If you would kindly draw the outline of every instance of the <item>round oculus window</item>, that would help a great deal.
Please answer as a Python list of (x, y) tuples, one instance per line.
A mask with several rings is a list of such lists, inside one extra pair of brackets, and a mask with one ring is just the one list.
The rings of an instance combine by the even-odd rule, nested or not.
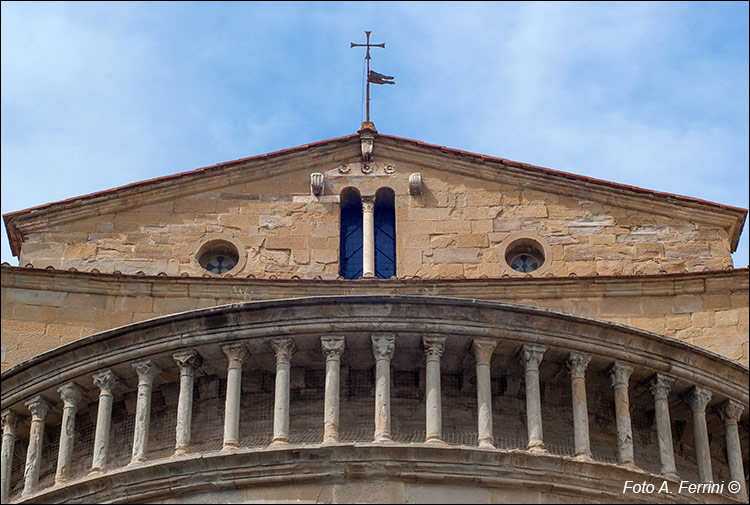
[(505, 258), (507, 263), (511, 269), (520, 273), (530, 273), (539, 269), (544, 263), (545, 259), (542, 246), (532, 239), (519, 239), (510, 244), (506, 251)]
[(238, 262), (239, 258), (239, 254), (235, 246), (228, 242), (221, 240), (216, 240), (206, 243), (200, 250), (198, 256), (198, 261), (202, 268), (211, 273), (218, 275), (222, 275), (234, 269)]

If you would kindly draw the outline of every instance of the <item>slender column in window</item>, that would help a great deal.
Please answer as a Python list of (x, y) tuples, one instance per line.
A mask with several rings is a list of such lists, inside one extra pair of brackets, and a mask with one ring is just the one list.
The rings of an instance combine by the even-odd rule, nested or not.
[(423, 336), (423, 344), (425, 348), (426, 362), (426, 443), (442, 443), (442, 419), (441, 384), (440, 359), (444, 351), (446, 337), (430, 336)]
[(175, 455), (185, 454), (189, 448), (191, 436), (191, 427), (194, 381), (194, 377), (195, 369), (201, 366), (202, 362), (201, 356), (194, 350), (187, 350), (173, 354), (173, 358), (176, 362), (180, 369), (180, 386), (177, 411), (176, 430)]
[(591, 459), (587, 403), (585, 377), (585, 371), (591, 359), (591, 355), (579, 353), (571, 353), (568, 360), (567, 364), (571, 377), (572, 407), (573, 413), (575, 451), (575, 458), (583, 460)]
[(539, 365), (547, 348), (541, 345), (523, 345), (520, 350), (519, 355), (525, 366), (525, 381), (528, 439), (528, 445), (527, 449), (531, 452), (546, 452), (543, 441), (540, 388), (539, 375)]
[(395, 348), (395, 335), (371, 335), (373, 355), (376, 361), (375, 415), (375, 431), (374, 442), (387, 442), (391, 441), (390, 411), (390, 362), (393, 356)]
[(744, 407), (739, 402), (729, 399), (720, 405), (718, 411), (721, 418), (724, 423), (728, 465), (730, 470), (730, 476), (732, 480), (738, 482), (740, 486), (739, 490), (734, 494), (741, 500), (746, 502), (748, 498), (745, 483), (742, 452), (738, 428), (738, 423)]
[(362, 196), (363, 223), (363, 277), (374, 277), (375, 273), (374, 266), (374, 254), (375, 250), (374, 233), (374, 197)]
[(139, 379), (136, 406), (134, 434), (132, 451), (131, 464), (145, 461), (148, 448), (150, 425), (150, 418), (153, 382), (155, 378), (161, 371), (151, 360), (142, 360), (131, 364), (136, 371)]
[(324, 436), (323, 443), (335, 443), (339, 441), (339, 416), (340, 394), (340, 359), (345, 347), (345, 338), (342, 336), (322, 336), (321, 341), (322, 351), (326, 358), (325, 394), (324, 405)]
[(17, 432), (16, 431), (18, 424), (18, 417), (10, 411), (7, 410), (2, 413), (2, 449), (1, 462), (0, 493), (0, 499), (3, 503), (7, 502), (10, 491), (10, 483), (14, 449)]
[(77, 384), (70, 382), (59, 387), (57, 390), (60, 394), (63, 401), (63, 412), (59, 442), (57, 466), (55, 478), (55, 484), (66, 482), (70, 477), (70, 469), (72, 462), (72, 453), (74, 441), (75, 429), (75, 419), (78, 407), (78, 403), (82, 397), (83, 391)]
[(118, 379), (111, 370), (106, 370), (93, 375), (93, 379), (94, 385), (100, 388), (93, 455), (90, 473), (102, 472), (106, 468), (110, 437), (111, 420), (113, 400), (113, 389), (118, 383)]
[(655, 399), (655, 416), (658, 442), (661, 465), (660, 473), (667, 478), (675, 480), (679, 480), (676, 470), (674, 454), (668, 400), (668, 396), (675, 379), (663, 374), (657, 373), (650, 385), (650, 389)]
[(274, 415), (274, 433), (271, 445), (284, 444), (289, 444), (290, 397), (290, 383), (291, 359), (293, 354), (296, 350), (296, 346), (293, 338), (280, 338), (272, 340), (271, 344), (276, 356), (276, 369), (275, 392)]
[(228, 366), (225, 409), (225, 416), (223, 442), (222, 450), (230, 450), (239, 447), (239, 424), (241, 389), (241, 378), (243, 363), (249, 353), (245, 344), (239, 344), (231, 344), (222, 346), (222, 349), (228, 361)]
[(712, 396), (711, 390), (698, 386), (694, 386), (684, 398), (686, 402), (690, 407), (692, 411), (692, 415), (696, 456), (698, 468), (699, 478), (703, 483), (712, 483), (713, 481), (710, 450), (706, 420), (706, 408), (710, 401)]
[(35, 396), (24, 403), (31, 413), (31, 421), (28, 447), (24, 475), (24, 486), (22, 495), (27, 495), (33, 492), (38, 484), (41, 461), (42, 447), (45, 419), (51, 407), (50, 403), (41, 396)]
[(619, 362), (615, 362), (609, 370), (609, 374), (614, 390), (615, 411), (617, 431), (618, 453), (618, 461), (622, 465), (635, 467), (634, 458), (633, 443), (629, 402), (629, 394), (628, 385), (630, 376), (633, 370), (632, 366)]
[(494, 448), (494, 440), (492, 418), (492, 404), (491, 387), (490, 364), (493, 353), (497, 345), (497, 341), (486, 339), (474, 339), (472, 345), (476, 362), (477, 388), (478, 443), (479, 447), (488, 448)]

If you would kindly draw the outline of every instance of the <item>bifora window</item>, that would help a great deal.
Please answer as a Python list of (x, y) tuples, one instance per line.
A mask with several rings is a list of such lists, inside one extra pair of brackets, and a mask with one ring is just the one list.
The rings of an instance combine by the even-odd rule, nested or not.
[(376, 277), (386, 279), (396, 275), (395, 215), (395, 195), (392, 189), (385, 187), (379, 189), (376, 193), (374, 208), (374, 231), (375, 259), (374, 264)]
[(361, 196), (357, 189), (349, 187), (341, 191), (340, 200), (340, 275), (346, 279), (357, 279), (362, 276), (363, 270), (362, 248), (363, 244), (363, 232), (362, 228), (363, 218)]

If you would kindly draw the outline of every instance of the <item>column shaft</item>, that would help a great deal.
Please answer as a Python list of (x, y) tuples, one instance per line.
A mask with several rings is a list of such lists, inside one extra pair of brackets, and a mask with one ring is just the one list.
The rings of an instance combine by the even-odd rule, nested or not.
[(31, 420), (29, 439), (24, 475), (24, 486), (22, 495), (27, 495), (33, 492), (38, 484), (41, 461), (41, 457), (45, 418), (50, 409), (50, 405), (45, 399), (40, 396), (36, 396), (26, 401), (25, 404), (29, 409), (32, 415)]
[(444, 350), (446, 337), (423, 337), (423, 344), (425, 348), (426, 362), (426, 443), (442, 443), (442, 418), (441, 385), (440, 358)]
[(14, 449), (16, 437), (16, 431), (18, 423), (18, 417), (10, 411), (6, 411), (2, 413), (2, 433), (3, 431), (2, 445), (0, 487), (0, 502), (6, 502), (9, 496), (10, 490), (10, 483)]
[(55, 483), (58, 484), (69, 480), (75, 431), (75, 418), (77, 411), (77, 405), (81, 398), (83, 392), (81, 388), (73, 382), (69, 382), (59, 387), (57, 390), (61, 395), (63, 402), (63, 412), (59, 442), (57, 466), (55, 478)]
[(296, 346), (293, 339), (289, 338), (282, 338), (278, 339), (274, 339), (271, 344), (276, 356), (277, 363), (276, 368), (274, 415), (274, 433), (272, 441), (272, 445), (289, 443), (290, 404), (290, 386), (291, 358), (296, 349)]
[(323, 353), (326, 357), (326, 368), (324, 410), (324, 436), (323, 443), (335, 443), (339, 441), (339, 417), (340, 395), (340, 359), (345, 347), (345, 340), (343, 336), (332, 336), (330, 337), (321, 337), (321, 344)]
[(572, 407), (573, 415), (575, 450), (575, 457), (579, 459), (591, 459), (587, 403), (585, 379), (585, 371), (591, 359), (591, 355), (576, 353), (571, 353), (568, 362), (568, 366), (571, 376)]
[(139, 382), (137, 396), (135, 419), (134, 434), (131, 460), (131, 464), (145, 461), (148, 448), (150, 425), (151, 398), (153, 382), (154, 378), (160, 373), (160, 369), (150, 360), (143, 360), (131, 364), (138, 374)]
[(239, 447), (239, 422), (241, 391), (241, 381), (242, 367), (248, 352), (245, 344), (232, 344), (223, 346), (222, 349), (228, 360), (227, 386), (226, 390), (224, 430), (222, 450), (228, 450)]
[(731, 479), (740, 484), (740, 489), (735, 494), (739, 499), (746, 502), (748, 498), (744, 475), (742, 452), (738, 428), (738, 422), (744, 408), (740, 403), (730, 399), (723, 403), (718, 410), (720, 416), (724, 422), (727, 456)]
[(490, 363), (492, 355), (497, 345), (497, 341), (485, 339), (474, 339), (472, 346), (474, 352), (476, 363), (477, 387), (477, 407), (478, 429), (478, 443), (479, 447), (490, 448), (494, 448), (494, 436), (493, 431), (492, 406)]
[(673, 445), (668, 400), (669, 392), (676, 379), (662, 374), (656, 374), (655, 378), (652, 382), (650, 388), (655, 400), (655, 417), (659, 450), (661, 463), (661, 474), (665, 477), (675, 480), (679, 480), (679, 476), (677, 475), (673, 449)]
[(373, 352), (376, 362), (375, 414), (375, 431), (374, 442), (386, 442), (391, 441), (390, 410), (390, 361), (392, 358), (395, 347), (395, 336), (391, 335), (375, 335), (371, 336)]
[(362, 197), (363, 215), (363, 277), (375, 277), (374, 256), (375, 245), (374, 242), (374, 201), (373, 197)]
[(685, 397), (685, 401), (691, 407), (697, 463), (698, 467), (699, 479), (704, 483), (709, 483), (713, 482), (711, 459), (706, 419), (706, 408), (713, 394), (708, 390), (698, 386), (694, 386)]
[(623, 363), (617, 362), (612, 365), (609, 372), (614, 390), (615, 411), (617, 431), (618, 453), (618, 462), (623, 465), (630, 466), (635, 466), (634, 459), (633, 443), (629, 402), (628, 382), (633, 369), (632, 366)]
[(173, 354), (173, 358), (176, 362), (180, 369), (180, 386), (178, 402), (176, 426), (175, 454), (177, 455), (186, 453), (189, 447), (191, 438), (191, 428), (194, 380), (194, 370), (202, 364), (202, 358), (194, 349)]
[(91, 468), (90, 472), (98, 472), (102, 471), (106, 468), (110, 436), (111, 420), (113, 400), (113, 389), (118, 382), (117, 378), (111, 370), (106, 370), (93, 376), (93, 381), (100, 389), (95, 435), (94, 448)]
[(525, 345), (521, 347), (519, 354), (525, 366), (525, 380), (527, 419), (528, 441), (528, 445), (527, 449), (532, 452), (546, 452), (543, 441), (541, 406), (539, 376), (539, 366), (547, 347), (536, 345)]

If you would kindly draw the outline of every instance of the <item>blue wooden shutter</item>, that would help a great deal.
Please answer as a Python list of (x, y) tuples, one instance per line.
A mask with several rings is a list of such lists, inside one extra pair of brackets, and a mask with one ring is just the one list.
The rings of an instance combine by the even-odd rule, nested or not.
[(387, 188), (383, 188), (377, 192), (374, 211), (375, 268), (375, 274), (377, 278), (388, 279), (396, 274), (395, 209), (393, 191)]
[(362, 276), (363, 268), (362, 245), (363, 247), (362, 212), (361, 199), (357, 191), (346, 188), (341, 195), (340, 238), (340, 275), (347, 279), (357, 279)]

